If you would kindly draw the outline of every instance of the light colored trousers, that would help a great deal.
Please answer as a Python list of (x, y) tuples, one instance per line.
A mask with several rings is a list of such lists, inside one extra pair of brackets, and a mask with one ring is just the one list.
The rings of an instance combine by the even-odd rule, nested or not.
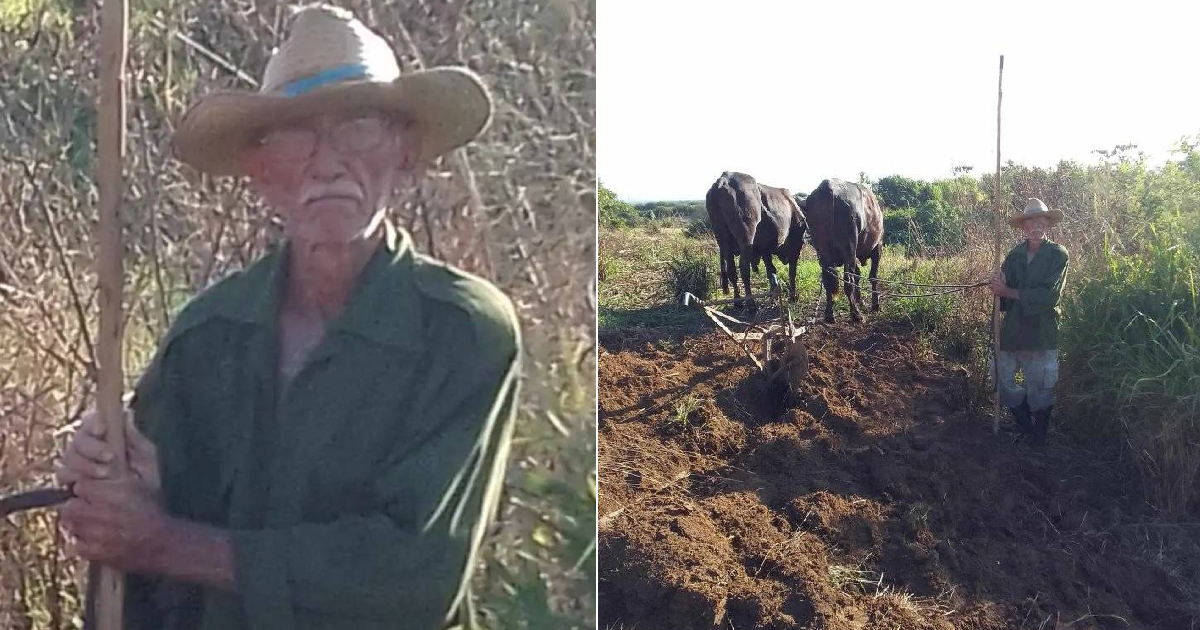
[[(1055, 403), (1054, 387), (1058, 377), (1058, 350), (1054, 349), (1041, 351), (997, 351), (998, 364), (999, 392), (1001, 402), (1007, 407), (1018, 407), (1023, 399), (1027, 399), (1030, 411), (1040, 411)], [(1023, 372), (1023, 387), (1016, 384), (1016, 374), (1018, 370)]]

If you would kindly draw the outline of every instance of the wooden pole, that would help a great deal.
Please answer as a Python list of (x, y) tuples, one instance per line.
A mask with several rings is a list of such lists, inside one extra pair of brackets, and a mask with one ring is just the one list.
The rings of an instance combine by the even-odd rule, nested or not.
[[(993, 269), (999, 269), (1001, 262), (1001, 232), (1003, 228), (1001, 212), (1001, 160), (1000, 147), (1002, 87), (1004, 56), (1000, 55), (999, 68), (997, 110), (996, 168), (994, 182), (994, 260)], [(999, 299), (995, 298), (993, 302), (992, 322), (993, 326), (993, 375), (996, 391), (993, 418), (993, 434), (998, 433), (1001, 408), (998, 359), (1000, 332), (1000, 322)]]
[[(128, 475), (122, 403), (123, 377), (121, 350), (122, 292), (123, 279), (121, 231), (118, 209), (123, 191), (123, 170), (125, 119), (125, 70), (127, 54), (127, 0), (103, 0), (99, 62), (100, 76), (100, 93), (98, 127), (98, 181), (99, 195), (96, 263), (100, 317), (97, 344), (97, 408), (107, 428), (106, 437), (115, 457), (112, 468), (115, 475)], [(109, 567), (102, 567), (96, 594), (95, 612), (98, 630), (121, 630), (123, 626), (124, 579), (122, 574)]]

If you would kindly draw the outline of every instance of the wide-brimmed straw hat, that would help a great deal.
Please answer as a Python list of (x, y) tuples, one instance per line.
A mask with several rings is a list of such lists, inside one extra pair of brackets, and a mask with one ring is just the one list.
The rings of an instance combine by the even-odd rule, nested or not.
[(301, 8), (292, 19), (288, 37), (268, 60), (258, 92), (223, 90), (206, 95), (191, 107), (179, 124), (174, 139), (176, 157), (200, 170), (213, 175), (237, 175), (239, 151), (270, 126), (318, 114), (366, 108), (403, 116), (416, 126), (420, 144), (419, 159), (432, 159), (474, 139), (487, 127), (492, 115), (492, 100), (480, 78), (466, 68), (440, 67), (402, 75), (394, 53), (386, 41), (342, 8), (318, 4)]
[(1056, 209), (1048, 209), (1045, 203), (1036, 198), (1031, 198), (1027, 203), (1023, 212), (1014, 215), (1008, 220), (1011, 226), (1019, 229), (1022, 222), (1032, 218), (1043, 217), (1049, 220), (1051, 226), (1060, 222), (1064, 217), (1063, 211)]

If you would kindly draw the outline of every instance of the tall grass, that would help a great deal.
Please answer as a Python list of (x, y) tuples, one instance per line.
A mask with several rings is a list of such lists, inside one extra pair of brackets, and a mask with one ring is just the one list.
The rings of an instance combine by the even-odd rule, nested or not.
[(1124, 444), (1141, 472), (1147, 496), (1157, 508), (1171, 519), (1185, 514), (1200, 499), (1200, 301), (1196, 282), (1200, 279), (1200, 253), (1194, 243), (1176, 240), (1176, 232), (1156, 229), (1137, 255), (1110, 254), (1066, 301), (1061, 346), (1065, 361), (1061, 395), (1076, 407), (1072, 416), (1077, 429), (1110, 443)]
[(678, 254), (667, 261), (665, 267), (664, 279), (665, 291), (673, 297), (675, 303), (681, 303), (685, 293), (690, 293), (702, 300), (707, 300), (714, 285), (711, 256), (695, 247), (685, 247)]

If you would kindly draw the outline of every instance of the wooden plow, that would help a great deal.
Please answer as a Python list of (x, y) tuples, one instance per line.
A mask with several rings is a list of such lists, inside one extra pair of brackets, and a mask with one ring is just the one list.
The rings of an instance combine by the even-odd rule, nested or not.
[(733, 299), (705, 301), (690, 293), (683, 293), (682, 305), (700, 308), (715, 325), (741, 348), (760, 374), (765, 375), (767, 396), (776, 409), (781, 410), (798, 399), (799, 388), (808, 368), (808, 353), (803, 337), (808, 327), (796, 325), (791, 306), (777, 288), (768, 295), (768, 303), (777, 307), (779, 315), (774, 319), (759, 321), (756, 317), (747, 322), (721, 311), (715, 307), (736, 303)]

